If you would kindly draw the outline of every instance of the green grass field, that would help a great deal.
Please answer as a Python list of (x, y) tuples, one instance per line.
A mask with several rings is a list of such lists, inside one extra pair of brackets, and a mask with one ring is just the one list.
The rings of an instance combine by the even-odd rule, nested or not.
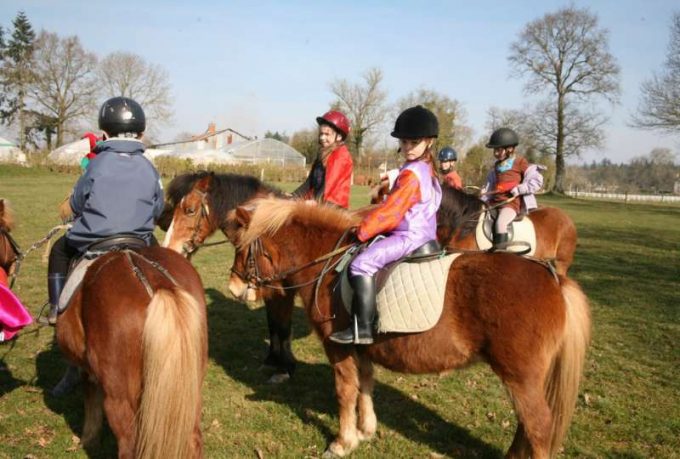
[[(582, 285), (591, 302), (593, 321), (593, 342), (589, 352), (576, 413), (564, 447), (564, 457), (659, 458), (680, 456), (680, 207), (581, 201), (542, 195), (541, 204), (563, 208), (575, 220), (579, 233), (579, 244), (570, 275)], [(228, 244), (201, 250), (193, 260), (204, 282), (208, 304), (210, 363), (204, 386), (203, 427), (206, 457), (320, 457), (338, 427), (332, 375), (317, 338), (311, 333), (302, 309), (295, 309), (293, 347), (300, 364), (293, 380), (276, 387), (265, 383), (271, 373), (260, 366), (268, 345), (264, 309), (245, 306), (230, 297), (225, 285), (233, 251)], [(484, 364), (446, 375), (406, 376), (380, 369), (376, 371), (375, 407), (379, 422), (378, 435), (370, 442), (361, 444), (353, 458), (416, 457), (501, 457), (511, 442), (516, 420), (501, 383)], [(0, 458), (87, 457), (77, 442), (84, 421), (81, 391), (57, 400), (44, 393), (59, 380), (65, 364), (53, 340), (53, 328), (32, 326), (24, 330), (16, 342), (0, 345)], [(14, 235), (24, 250), (59, 223), (55, 207), (68, 193), (77, 176), (0, 165), (0, 197), (10, 199), (19, 223)], [(25, 259), (15, 291), (36, 317), (46, 299), (46, 265), (39, 250)], [(113, 436), (107, 431), (98, 457), (113, 457), (116, 451)], [(355, 187), (352, 204), (356, 207), (367, 203), (367, 188)]]

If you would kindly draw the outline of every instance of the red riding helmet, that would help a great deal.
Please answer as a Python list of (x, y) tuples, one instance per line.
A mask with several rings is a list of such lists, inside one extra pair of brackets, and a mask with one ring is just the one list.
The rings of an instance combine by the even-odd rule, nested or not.
[(326, 113), (321, 117), (317, 117), (316, 120), (319, 125), (325, 124), (330, 126), (342, 135), (343, 139), (349, 135), (351, 129), (349, 120), (342, 112), (338, 111), (331, 110)]

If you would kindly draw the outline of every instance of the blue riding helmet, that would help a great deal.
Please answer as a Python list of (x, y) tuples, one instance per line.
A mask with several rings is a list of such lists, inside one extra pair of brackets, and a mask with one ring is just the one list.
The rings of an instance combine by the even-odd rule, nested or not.
[(457, 161), (457, 152), (451, 147), (448, 147), (448, 146), (441, 149), (438, 154), (438, 159), (440, 162), (453, 161)]

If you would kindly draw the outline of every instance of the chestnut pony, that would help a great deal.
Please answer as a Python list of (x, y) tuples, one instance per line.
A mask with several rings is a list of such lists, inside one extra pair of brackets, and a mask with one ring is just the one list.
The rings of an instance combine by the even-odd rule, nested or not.
[[(248, 200), (258, 196), (272, 195), (283, 196), (280, 191), (263, 183), (255, 177), (232, 174), (217, 174), (205, 171), (180, 175), (174, 178), (166, 189), (166, 206), (158, 224), (167, 233), (162, 245), (189, 257), (203, 245), (205, 240), (218, 230), (225, 231), (227, 213)], [(277, 371), (270, 381), (279, 382), (286, 379), (294, 373), (296, 362), (291, 349), (291, 326), (294, 301), (294, 292), (285, 292), (268, 298), (265, 302), (270, 339), (269, 350), (264, 363), (275, 367)]]
[[(485, 206), (484, 202), (477, 197), (446, 185), (442, 185), (443, 196), (437, 216), (437, 232), (439, 241), (444, 247), (474, 250), (478, 249), (475, 235), (475, 231), (480, 214), (484, 212)], [(554, 207), (540, 207), (528, 214), (527, 218), (534, 224), (536, 235), (536, 246), (534, 256), (537, 258), (552, 261), (558, 274), (566, 275), (568, 270), (572, 263), (577, 242), (577, 234), (575, 226), (570, 217), (563, 211)], [(389, 191), (389, 182), (384, 181), (373, 189), (371, 202), (375, 204), (381, 202), (383, 198)]]
[(555, 456), (565, 436), (574, 410), (590, 332), (590, 315), (587, 299), (577, 284), (563, 275), (553, 276), (543, 264), (508, 253), (473, 253), (460, 255), (449, 271), (442, 315), (433, 329), (420, 333), (398, 334), (378, 334), (371, 346), (339, 345), (327, 339), (330, 334), (349, 325), (350, 317), (331, 291), (338, 275), (318, 260), (335, 250), (336, 244), (349, 228), (357, 223), (358, 216), (326, 206), (312, 206), (270, 198), (256, 200), (236, 210), (230, 218), (228, 231), (238, 244), (230, 281), (230, 290), (236, 297), (243, 297), (250, 288), (259, 288), (283, 280), (297, 286), (309, 320), (321, 341), (334, 373), (336, 394), (339, 405), (339, 434), (329, 446), (327, 453), (344, 456), (358, 446), (359, 441), (372, 437), (378, 427), (372, 400), (374, 362), (394, 371), (409, 373), (434, 373), (462, 367), (477, 361), (485, 361), (500, 378), (510, 394), (519, 424), (507, 457), (545, 458)]
[(13, 212), (8, 201), (4, 199), (0, 199), (0, 269), (3, 269), (8, 276), (10, 277), (20, 254), (18, 247), (10, 234), (14, 226)]
[(82, 369), (85, 388), (85, 421), (81, 443), (87, 448), (94, 447), (99, 437), (104, 413), (117, 440), (119, 458), (202, 457), (202, 438), (200, 429), (201, 389), (207, 362), (207, 326), (204, 294), (201, 280), (193, 267), (185, 258), (170, 250), (158, 247), (146, 247), (142, 249), (114, 251), (101, 256), (88, 268), (80, 288), (76, 291), (66, 311), (58, 317), (56, 336), (60, 348), (70, 362)]

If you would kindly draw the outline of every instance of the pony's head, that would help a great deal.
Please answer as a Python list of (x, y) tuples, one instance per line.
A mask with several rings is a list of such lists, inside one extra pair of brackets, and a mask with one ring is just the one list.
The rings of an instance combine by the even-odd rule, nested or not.
[(263, 183), (255, 177), (235, 174), (216, 174), (212, 172), (201, 171), (196, 173), (183, 174), (173, 179), (166, 192), (166, 206), (159, 220), (159, 226), (167, 231), (163, 246), (187, 255), (195, 252), (206, 239), (219, 229), (224, 231), (227, 213), (248, 200), (258, 196), (271, 195), (281, 196), (281, 192)]
[[(162, 246), (169, 248), (186, 256), (190, 256), (218, 227), (211, 208), (210, 190), (214, 179), (213, 173), (196, 177), (190, 182), (186, 180), (186, 176), (180, 176), (173, 180), (168, 188), (168, 198), (164, 212), (159, 221), (160, 226), (168, 225), (166, 235)], [(191, 187), (186, 186), (191, 182)]]
[(0, 229), (8, 232), (12, 230), (15, 224), (14, 215), (9, 203), (6, 199), (0, 199)]
[(259, 297), (266, 297), (282, 287), (288, 277), (284, 273), (303, 264), (303, 260), (309, 261), (320, 251), (327, 250), (337, 241), (338, 235), (352, 226), (357, 224), (359, 219), (357, 215), (332, 206), (308, 204), (304, 201), (280, 199), (270, 197), (253, 200), (230, 213), (227, 219), (226, 234), (236, 247), (228, 288), (235, 297), (248, 300), (253, 300)]
[(371, 188), (369, 196), (370, 196), (370, 204), (379, 204), (383, 202), (389, 192), (389, 181), (386, 179), (382, 179), (379, 183)]

